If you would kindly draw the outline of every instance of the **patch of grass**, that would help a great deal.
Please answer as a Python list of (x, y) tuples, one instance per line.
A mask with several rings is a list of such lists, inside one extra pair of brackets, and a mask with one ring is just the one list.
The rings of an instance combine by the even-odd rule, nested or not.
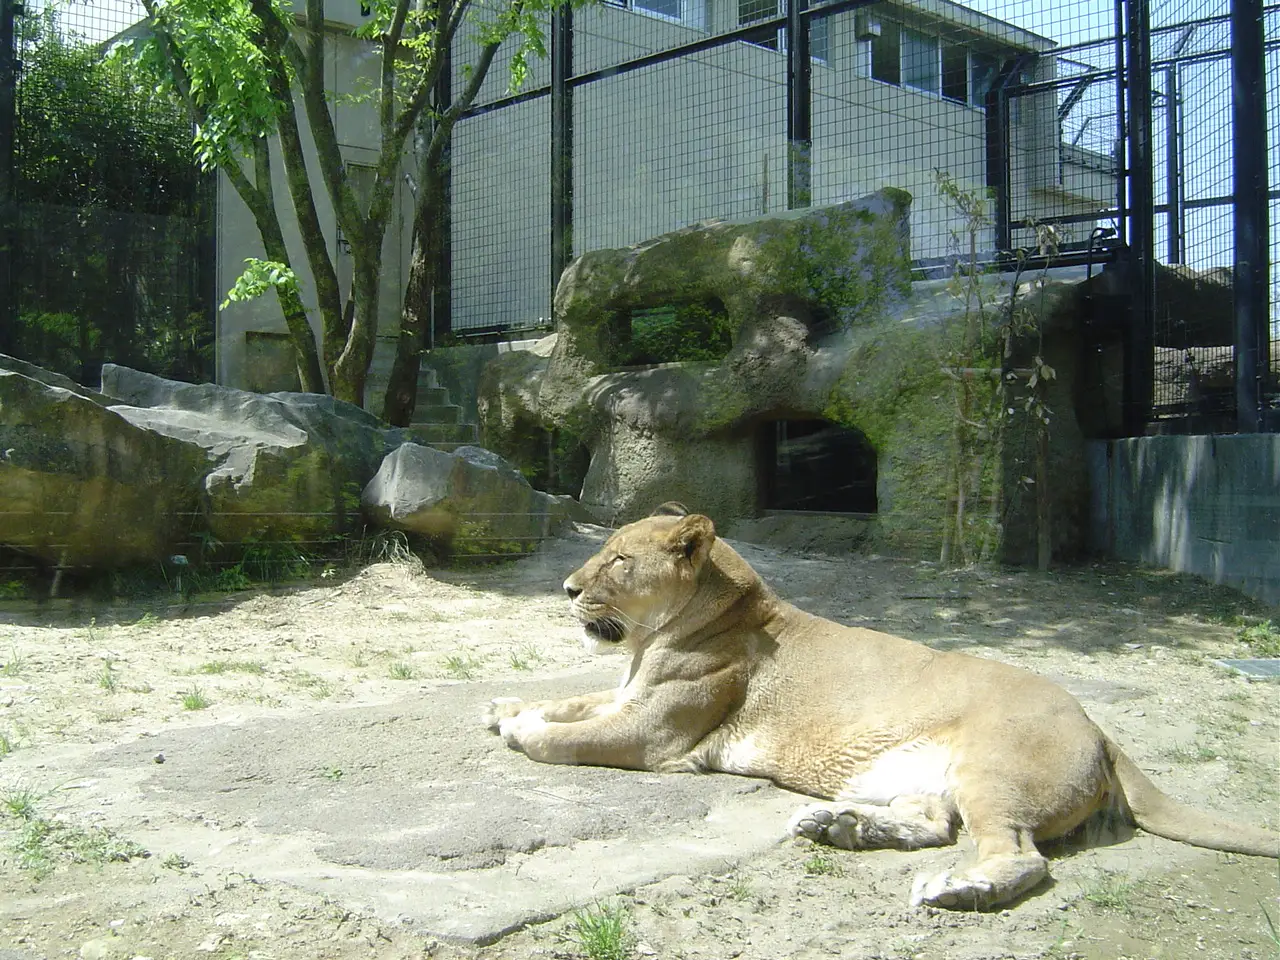
[(1200, 741), (1196, 741), (1189, 744), (1181, 744), (1171, 747), (1164, 751), (1165, 757), (1171, 761), (1185, 764), (1210, 762), (1216, 760), (1222, 755), (1221, 751)]
[(1254, 656), (1266, 658), (1280, 657), (1280, 627), (1271, 620), (1265, 620), (1241, 628), (1237, 633), (1237, 639), (1248, 647)]
[(333, 691), (333, 686), (328, 680), (316, 674), (303, 670), (294, 670), (285, 674), (286, 681), (297, 688), (305, 690), (315, 699), (320, 700), (329, 697)]
[(1132, 913), (1134, 895), (1138, 892), (1138, 884), (1115, 873), (1105, 872), (1097, 876), (1084, 890), (1084, 899), (1099, 909), (1110, 912)]
[(0, 760), (14, 751), (16, 744), (6, 731), (0, 731)]
[(149, 628), (155, 626), (161, 622), (159, 618), (149, 611), (145, 611), (139, 619), (131, 625), (139, 628)]
[(211, 701), (205, 696), (199, 686), (193, 685), (190, 690), (182, 692), (180, 696), (180, 701), (184, 709), (190, 711), (202, 710), (211, 705)]
[(26, 660), (18, 654), (15, 647), (11, 647), (10, 655), (4, 664), (0, 665), (0, 676), (11, 678), (20, 677), (26, 668), (27, 664)]
[(527, 644), (509, 653), (509, 662), (512, 668), (521, 671), (532, 670), (535, 666), (546, 662), (547, 658), (531, 644)]
[(335, 782), (340, 781), (345, 775), (343, 770), (337, 766), (332, 766), (321, 771), (321, 775), (326, 778)]
[(589, 960), (628, 960), (632, 955), (636, 939), (630, 929), (630, 918), (625, 908), (619, 905), (597, 904), (591, 908), (575, 911), (570, 920), (568, 934), (570, 939), (576, 943)]
[(15, 787), (0, 796), (0, 810), (15, 818), (25, 821), (30, 821), (38, 818), (38, 802), (45, 797), (30, 787)]
[(392, 679), (401, 680), (411, 680), (417, 678), (417, 672), (413, 666), (404, 662), (395, 662), (390, 665), (389, 670), (389, 674)]
[(804, 861), (802, 865), (806, 873), (811, 876), (843, 876), (843, 869), (840, 863), (827, 850), (820, 848), (816, 848), (810, 857)]
[(106, 659), (98, 675), (97, 680), (98, 685), (104, 690), (109, 693), (115, 693), (118, 688), (118, 681), (114, 671), (112, 659)]
[(754, 896), (754, 890), (750, 879), (745, 877), (735, 876), (729, 882), (726, 888), (728, 895), (735, 900), (740, 901), (746, 901), (751, 900)]
[(102, 865), (109, 862), (121, 862), (149, 856), (149, 852), (140, 845), (103, 828), (81, 828), (39, 815), (36, 802), (41, 797), (27, 787), (6, 795), (0, 803), (5, 812), (21, 822), (11, 846), (14, 857), (20, 868), (32, 872), (39, 880), (50, 873), (58, 861)]
[(446, 675), (455, 679), (464, 680), (474, 679), (478, 668), (482, 665), (483, 660), (475, 657), (468, 653), (452, 654), (446, 657), (443, 663), (443, 669)]
[(167, 869), (181, 871), (191, 866), (193, 862), (179, 854), (173, 853), (166, 856), (161, 862), (161, 866)]
[(227, 673), (238, 673), (260, 675), (265, 674), (265, 669), (262, 663), (254, 661), (217, 660), (207, 662), (196, 668), (195, 672), (204, 675), (219, 675)]

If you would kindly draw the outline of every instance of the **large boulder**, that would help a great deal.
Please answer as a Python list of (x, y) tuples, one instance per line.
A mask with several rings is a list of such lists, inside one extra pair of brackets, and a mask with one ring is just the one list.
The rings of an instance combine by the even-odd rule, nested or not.
[(200, 509), (199, 481), (204, 462), (203, 452), (191, 444), (136, 425), (118, 409), (106, 405), (102, 397), (52, 373), (14, 359), (0, 356), (0, 537), (1, 543), (62, 567), (109, 567), (169, 556), (189, 532)]
[(378, 420), (359, 408), (326, 396), (296, 393), (256, 394), (212, 385), (179, 383), (114, 365), (104, 365), (100, 393), (20, 360), (0, 356), (0, 545), (19, 549), (55, 566), (109, 568), (189, 553), (211, 539), (228, 545), (286, 541), (315, 551), (324, 541), (359, 529), (367, 521), (361, 501), (365, 489), (387, 491), (385, 503), (371, 499), (370, 517), (395, 528), (481, 543), (541, 539), (571, 516), (590, 520), (571, 499), (544, 496), (494, 453), (466, 446), (453, 455), (407, 443), (405, 430), (383, 428)]
[(378, 419), (357, 406), (324, 395), (297, 393), (258, 394), (214, 385), (177, 382), (107, 363), (103, 366), (101, 393), (121, 402), (111, 408), (137, 427), (199, 447), (209, 464), (201, 481), (207, 530), (221, 542), (234, 543), (249, 539), (310, 541), (351, 531), (361, 523), (360, 494), (387, 454), (407, 439), (403, 430), (384, 429)]
[[(529, 428), (576, 433), (591, 452), (581, 489), (581, 504), (609, 524), (629, 522), (666, 500), (680, 500), (724, 526), (777, 509), (818, 513), (836, 509), (864, 515), (848, 538), (878, 550), (937, 558), (958, 525), (966, 541), (952, 556), (994, 554), (1017, 563), (1037, 560), (1041, 539), (1036, 418), (1029, 412), (1040, 403), (1050, 418), (1044, 464), (1051, 522), (1045, 530), (1054, 556), (1067, 559), (1083, 547), (1088, 503), (1079, 394), (1089, 392), (1106, 408), (1108, 392), (1080, 391), (1084, 328), (1081, 321), (1087, 271), (1068, 267), (1031, 275), (983, 275), (975, 292), (950, 279), (907, 283), (906, 198), (891, 190), (828, 213), (814, 211), (780, 221), (706, 225), (669, 234), (627, 250), (588, 253), (564, 272), (556, 294), (556, 341), (548, 360), (532, 354), (502, 358), (488, 367), (480, 399), (484, 445), (516, 455)], [(636, 310), (650, 310), (682, 297), (720, 299), (731, 317), (732, 343), (719, 360), (627, 366), (611, 358), (612, 331)], [(980, 356), (964, 342), (976, 326), (990, 333), (1013, 315), (1018, 319), (1005, 363), (1019, 373), (1002, 381), (998, 364), (976, 368), (960, 359)], [(963, 514), (955, 464), (960, 383), (974, 404), (964, 426), (975, 437), (965, 451)], [(807, 507), (837, 488), (875, 493), (870, 504)], [(817, 431), (834, 438), (818, 455), (808, 456), (793, 440)], [(1029, 395), (1029, 371), (1037, 356), (1055, 371)], [(1000, 432), (970, 422), (1010, 407), (1008, 427)], [(802, 473), (815, 479), (796, 495), (776, 493)], [(839, 268), (818, 252), (835, 249), (855, 259)]]
[(526, 479), (500, 456), (478, 447), (462, 446), (451, 454), (408, 442), (389, 454), (363, 492), (362, 501), (369, 518), (377, 525), (421, 535), (444, 543), (456, 552), (489, 555), (527, 552), (528, 546), (552, 535), (571, 518), (590, 519), (588, 515), (578, 513), (572, 498), (551, 496), (533, 489)]
[[(888, 305), (905, 297), (909, 283), (909, 193), (887, 187), (862, 199), (831, 206), (771, 215), (740, 221), (706, 221), (627, 248), (591, 251), (573, 261), (559, 280), (554, 299), (557, 338), (538, 397), (543, 416), (561, 421), (581, 408), (586, 382), (621, 365), (620, 348), (630, 340), (633, 309), (698, 306), (723, 311), (742, 362), (779, 337), (788, 342), (817, 327), (849, 327), (881, 315)], [(760, 370), (759, 382), (774, 371)]]

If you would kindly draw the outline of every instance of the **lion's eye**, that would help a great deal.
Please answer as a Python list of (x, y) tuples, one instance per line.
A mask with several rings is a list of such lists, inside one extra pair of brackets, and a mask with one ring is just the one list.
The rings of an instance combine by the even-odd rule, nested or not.
[(617, 555), (610, 561), (610, 565), (613, 566), (629, 561), (630, 558), (622, 555)]

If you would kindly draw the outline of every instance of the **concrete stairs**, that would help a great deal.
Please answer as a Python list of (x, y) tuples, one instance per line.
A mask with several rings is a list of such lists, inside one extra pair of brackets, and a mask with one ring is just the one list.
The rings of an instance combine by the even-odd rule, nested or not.
[(406, 429), (418, 442), (449, 453), (460, 446), (478, 443), (478, 428), (476, 424), (462, 422), (462, 408), (458, 405), (451, 403), (447, 389), (439, 386), (437, 371), (427, 368), (420, 373), (413, 423)]

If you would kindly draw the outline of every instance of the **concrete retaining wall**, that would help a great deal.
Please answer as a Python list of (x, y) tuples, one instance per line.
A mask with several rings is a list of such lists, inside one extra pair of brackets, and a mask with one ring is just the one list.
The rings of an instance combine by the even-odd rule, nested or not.
[(1218, 583), (1229, 584), (1262, 601), (1280, 605), (1280, 434), (1219, 436), (1159, 436), (1090, 443), (1087, 451), (1091, 485), (1091, 537), (1094, 548), (1107, 555), (1197, 574)]

